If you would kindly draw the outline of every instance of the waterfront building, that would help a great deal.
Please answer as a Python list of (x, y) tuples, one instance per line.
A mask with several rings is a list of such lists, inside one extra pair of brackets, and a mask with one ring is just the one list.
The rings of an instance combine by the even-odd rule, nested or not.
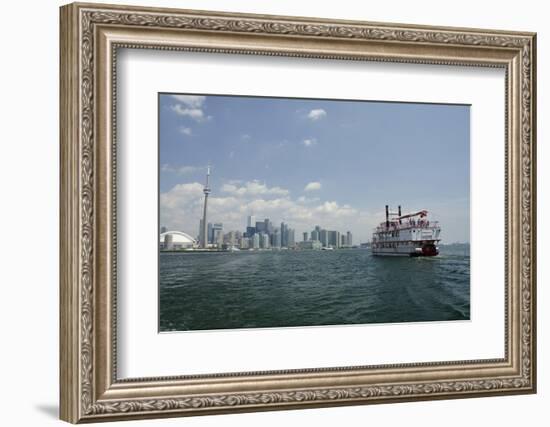
[(303, 240), (304, 242), (308, 241), (308, 234), (307, 232), (303, 232)]
[(235, 246), (236, 242), (236, 232), (234, 231), (230, 231), (224, 235), (223, 241), (224, 243), (225, 244), (232, 247), (233, 246)]
[(328, 234), (328, 246), (331, 246), (335, 248), (339, 248), (341, 243), (340, 238), (340, 233), (337, 231), (331, 230), (327, 232)]
[(160, 250), (172, 250), (189, 249), (194, 247), (198, 242), (194, 238), (187, 234), (183, 232), (177, 231), (168, 231), (160, 234), (159, 246), (160, 244)]
[(273, 232), (273, 226), (269, 218), (266, 218), (264, 221), (264, 231), (269, 235), (271, 235)]
[(243, 237), (240, 241), (240, 248), (243, 249), (248, 249), (250, 246), (250, 239), (245, 237)]
[(213, 244), (223, 243), (223, 224), (221, 223), (213, 223), (215, 224), (211, 224), (211, 233), (209, 241)]
[(341, 237), (340, 241), (341, 239), (340, 245), (341, 247), (345, 247), (348, 246), (346, 240), (346, 235), (343, 234), (339, 237)]
[(295, 247), (295, 230), (291, 228), (288, 228), (287, 231), (287, 246), (288, 248), (292, 248)]
[(353, 246), (352, 237), (352, 233), (349, 231), (347, 231), (346, 238), (346, 242), (349, 247), (351, 247)]
[(281, 234), (281, 247), (288, 247), (288, 225), (287, 225), (283, 222), (281, 222), (280, 230)]
[(281, 246), (281, 237), (280, 230), (277, 228), (276, 228), (273, 233), (273, 247), (276, 248), (280, 248)]
[(323, 229), (321, 229), (319, 233), (319, 239), (322, 245), (322, 247), (328, 247), (329, 245), (329, 233), (327, 230)]
[(316, 229), (311, 232), (311, 240), (314, 241), (320, 241), (320, 232)]
[(220, 233), (217, 233), (216, 239), (214, 243), (218, 248), (221, 248), (223, 246), (224, 240), (224, 236), (222, 231), (218, 232)]
[(262, 233), (258, 236), (260, 236), (260, 247), (264, 249), (268, 249), (270, 247), (269, 240), (269, 235), (266, 233)]
[(260, 246), (260, 235), (261, 234), (257, 233), (252, 236), (251, 241), (252, 245), (250, 246), (254, 249), (258, 249)]
[(255, 216), (253, 215), (249, 215), (247, 219), (247, 227), (251, 227), (254, 228), (256, 223)]
[(320, 250), (322, 249), (322, 245), (320, 241), (316, 240), (310, 240), (308, 241), (303, 241), (298, 243), (298, 247), (299, 249), (310, 250)]

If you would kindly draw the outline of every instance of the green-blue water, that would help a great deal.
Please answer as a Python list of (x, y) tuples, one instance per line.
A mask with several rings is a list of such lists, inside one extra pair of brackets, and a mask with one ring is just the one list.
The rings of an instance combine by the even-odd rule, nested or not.
[(373, 257), (369, 250), (354, 249), (327, 251), (286, 251), (195, 253), (160, 253), (160, 331), (169, 331), (353, 324), (429, 321), (466, 320), (470, 318), (470, 259), (468, 246), (441, 246), (441, 256), (427, 258), (389, 257)]

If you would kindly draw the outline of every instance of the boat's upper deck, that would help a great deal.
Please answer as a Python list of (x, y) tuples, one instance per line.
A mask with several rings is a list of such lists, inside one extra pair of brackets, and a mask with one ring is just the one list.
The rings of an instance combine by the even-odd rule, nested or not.
[(386, 221), (382, 222), (379, 226), (375, 228), (374, 232), (376, 233), (392, 231), (412, 229), (439, 229), (440, 227), (438, 221), (433, 221), (425, 219), (420, 219), (416, 220), (412, 219), (410, 220), (404, 220), (400, 222), (395, 220), (388, 221), (388, 226)]

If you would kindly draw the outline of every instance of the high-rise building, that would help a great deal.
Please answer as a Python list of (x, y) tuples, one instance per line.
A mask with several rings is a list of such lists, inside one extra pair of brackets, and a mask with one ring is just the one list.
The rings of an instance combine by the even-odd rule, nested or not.
[(255, 226), (248, 226), (246, 230), (246, 235), (247, 237), (251, 237), (256, 233), (256, 229)]
[(209, 222), (207, 225), (207, 233), (208, 243), (214, 243), (214, 241), (213, 228), (212, 223)]
[(266, 218), (264, 221), (264, 230), (267, 234), (271, 235), (273, 232), (273, 226), (269, 218)]
[(276, 248), (280, 248), (281, 246), (281, 236), (280, 229), (278, 228), (276, 228), (273, 233), (273, 247)]
[(313, 230), (311, 233), (311, 240), (314, 241), (320, 241), (320, 232), (317, 230)]
[(220, 247), (223, 242), (223, 224), (221, 223), (213, 223), (212, 226), (211, 243), (220, 245)]
[(258, 236), (260, 236), (260, 247), (264, 249), (268, 249), (270, 247), (269, 240), (269, 235), (266, 233), (262, 233)]
[(287, 246), (288, 248), (292, 248), (295, 247), (295, 230), (291, 228), (288, 228), (287, 231)]
[(255, 217), (254, 215), (249, 215), (247, 219), (247, 227), (255, 227), (256, 222)]
[(303, 232), (303, 240), (304, 242), (308, 241), (308, 234), (307, 232)]
[(227, 233), (226, 233), (223, 238), (223, 242), (229, 246), (235, 246), (236, 242), (236, 233), (235, 231), (231, 231)]
[(224, 242), (224, 235), (222, 230), (221, 230), (217, 233), (215, 243), (218, 248), (222, 247), (222, 246)]
[(255, 228), (257, 233), (260, 233), (266, 231), (265, 228), (265, 222), (261, 221), (257, 221), (256, 224)]
[(319, 233), (319, 239), (323, 247), (328, 247), (329, 245), (329, 233), (327, 230), (323, 229), (321, 229)]
[(332, 231), (328, 231), (328, 245), (333, 247), (335, 248), (339, 248), (341, 243), (340, 234), (340, 232), (331, 230)]
[(347, 243), (346, 239), (346, 235), (345, 234), (341, 234), (340, 239), (340, 245), (341, 247), (345, 247), (348, 246)]
[(251, 243), (252, 243), (251, 247), (255, 249), (258, 249), (260, 246), (260, 235), (261, 234), (257, 233), (256, 234), (255, 233), (251, 239)]
[(349, 231), (347, 231), (346, 236), (346, 242), (347, 246), (351, 247), (353, 246), (352, 237), (352, 233)]
[(245, 237), (243, 237), (240, 242), (240, 248), (243, 249), (248, 249), (250, 246), (250, 239)]
[(287, 235), (288, 230), (288, 226), (283, 222), (282, 221), (280, 226), (281, 240), (281, 247), (288, 247), (288, 233)]

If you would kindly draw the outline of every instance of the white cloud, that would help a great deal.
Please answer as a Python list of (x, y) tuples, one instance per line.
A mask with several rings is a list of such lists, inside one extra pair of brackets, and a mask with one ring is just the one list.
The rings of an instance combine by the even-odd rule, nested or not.
[(310, 197), (300, 196), (296, 201), (299, 203), (307, 204), (310, 203), (318, 202), (320, 200), (318, 197), (308, 198)]
[(289, 191), (280, 187), (268, 187), (264, 182), (263, 184), (258, 181), (251, 181), (244, 183), (237, 183), (233, 182), (228, 182), (222, 185), (221, 190), (224, 193), (235, 195), (242, 197), (259, 196), (285, 196), (289, 194)]
[(325, 110), (323, 109), (313, 109), (308, 113), (307, 117), (311, 120), (313, 121), (317, 121), (327, 116), (327, 114)]
[(194, 109), (198, 108), (201, 108), (204, 103), (206, 98), (205, 96), (189, 95), (171, 95), (172, 97), (173, 98), (187, 106)]
[(206, 170), (206, 168), (205, 167), (197, 166), (175, 166), (168, 164), (163, 164), (161, 167), (161, 172), (172, 173), (179, 174), (177, 175), (182, 175), (194, 173), (202, 170)]
[(321, 189), (321, 187), (322, 187), (320, 182), (310, 182), (305, 186), (304, 191), (316, 191)]
[(208, 119), (207, 118), (204, 113), (202, 109), (196, 108), (190, 108), (184, 107), (180, 104), (176, 104), (171, 106), (172, 111), (181, 116), (185, 116), (190, 118), (198, 122), (202, 122)]
[(315, 145), (317, 145), (317, 140), (314, 138), (307, 138), (309, 139), (305, 139), (301, 142), (307, 147), (311, 147)]
[(188, 127), (182, 126), (181, 126), (179, 130), (180, 130), (180, 134), (181, 133), (188, 136), (192, 135), (192, 129)]
[(172, 111), (181, 116), (188, 117), (198, 122), (203, 122), (211, 119), (213, 117), (205, 115), (204, 109), (204, 105), (206, 98), (205, 96), (191, 95), (171, 95), (173, 99), (177, 100), (179, 103), (174, 104), (170, 107)]

